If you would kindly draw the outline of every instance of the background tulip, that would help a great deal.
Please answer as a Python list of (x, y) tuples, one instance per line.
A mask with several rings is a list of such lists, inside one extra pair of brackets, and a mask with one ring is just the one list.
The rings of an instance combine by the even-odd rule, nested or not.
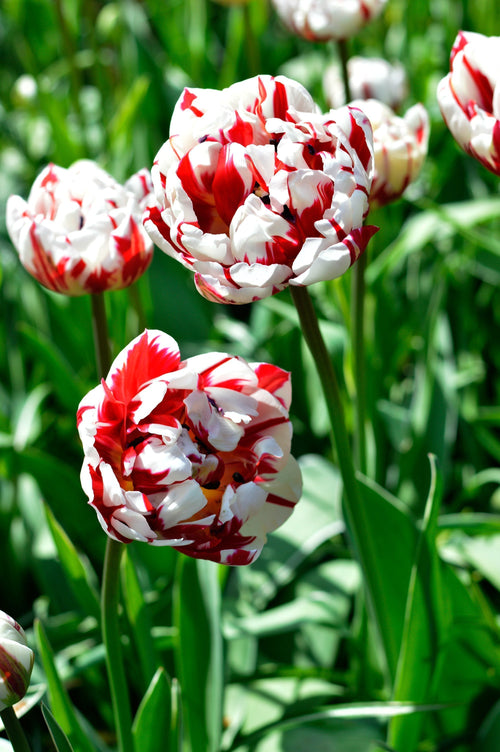
[(34, 653), (28, 646), (24, 631), (17, 622), (4, 612), (0, 610), (0, 711), (17, 703), (25, 694), (28, 688), (34, 661)]
[(362, 109), (370, 120), (373, 130), (375, 162), (375, 172), (370, 195), (370, 206), (381, 206), (398, 199), (404, 191), (417, 177), (427, 154), (429, 131), (429, 119), (426, 109), (420, 104), (411, 107), (402, 118), (397, 116), (390, 108), (374, 99), (363, 101), (358, 99), (351, 104)]
[(142, 226), (142, 211), (151, 187), (149, 171), (141, 170), (122, 186), (94, 162), (83, 160), (75, 163), (67, 169), (51, 164), (42, 171), (33, 185), (27, 201), (18, 196), (10, 196), (7, 205), (7, 229), (24, 267), (43, 285), (51, 290), (73, 296), (124, 288), (130, 285), (145, 271), (152, 259), (153, 246)]
[(459, 32), (452, 48), (450, 59), (450, 73), (439, 82), (437, 93), (438, 101), (442, 115), (454, 138), (465, 151), (478, 160), (493, 173), (500, 175), (500, 86), (500, 37), (488, 37), (478, 33), (466, 32)]
[(272, 0), (274, 6), (282, 21), (295, 33), (309, 40), (344, 40), (351, 37), (381, 12), (386, 0)]
[(305, 88), (285, 77), (261, 76), (235, 84), (224, 91), (185, 89), (173, 113), (170, 138), (158, 152), (151, 172), (158, 206), (151, 207), (145, 214), (145, 226), (157, 246), (195, 272), (195, 282), (200, 292), (211, 301), (244, 304), (277, 293), (289, 284), (301, 286), (341, 276), (360, 255), (376, 228), (362, 227), (367, 212), (372, 170), (372, 133), (367, 119), (359, 110), (347, 108), (321, 115)]
[[(391, 63), (384, 59), (355, 56), (347, 60), (347, 66), (349, 86), (352, 99), (376, 99), (394, 109), (398, 109), (407, 95), (407, 81), (405, 69), (398, 63)], [(335, 64), (328, 67), (323, 78), (323, 89), (327, 103), (334, 108), (339, 107), (346, 103), (344, 88), (344, 84), (339, 66)]]
[(162, 332), (146, 330), (116, 358), (105, 381), (83, 398), (78, 411), (78, 427), (85, 454), (81, 477), (83, 486), (104, 530), (114, 539), (125, 542), (133, 540), (174, 547), (191, 556), (233, 564), (248, 564), (259, 554), (268, 534), (288, 518), (301, 493), (301, 478), (297, 463), (289, 454), (292, 430), (288, 415), (291, 396), (290, 374), (266, 363), (250, 363), (223, 353), (209, 353), (181, 361), (176, 341)]

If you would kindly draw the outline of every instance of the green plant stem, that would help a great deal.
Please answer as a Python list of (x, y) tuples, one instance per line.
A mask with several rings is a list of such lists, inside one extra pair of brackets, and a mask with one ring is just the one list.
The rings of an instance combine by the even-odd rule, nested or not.
[[(110, 538), (107, 543), (104, 563), (101, 602), (102, 634), (106, 657), (106, 663), (118, 743), (118, 752), (134, 752), (132, 732), (132, 719), (128, 689), (123, 661), (119, 615), (119, 591), (120, 561), (125, 545)], [(103, 295), (92, 295), (92, 317), (94, 340), (98, 373), (101, 378), (105, 377), (111, 364), (111, 356), (104, 300)]]
[(14, 752), (31, 752), (30, 747), (20, 723), (13, 708), (9, 707), (0, 712), (0, 717), (4, 725), (8, 737), (12, 745)]
[(366, 378), (365, 355), (365, 283), (366, 251), (360, 257), (354, 265), (351, 274), (351, 333), (354, 383), (356, 392), (355, 401), (355, 439), (354, 446), (355, 450), (356, 466), (362, 473), (366, 474), (367, 463), (366, 448)]
[(247, 60), (248, 69), (253, 77), (254, 76), (262, 72), (262, 68), (260, 58), (259, 45), (256, 36), (250, 9), (249, 3), (245, 3), (243, 7), (244, 28)]
[(105, 378), (111, 364), (111, 356), (104, 298), (103, 293), (91, 295), (92, 313), (92, 323), (95, 353), (97, 370), (99, 378)]
[(134, 747), (132, 733), (132, 719), (127, 685), (123, 661), (118, 609), (119, 603), (119, 591), (120, 561), (125, 545), (109, 538), (107, 544), (104, 564), (101, 600), (103, 643), (105, 647), (106, 660), (119, 752), (134, 752)]
[(384, 606), (375, 595), (384, 593), (385, 589), (377, 565), (377, 552), (369, 532), (369, 525), (362, 498), (356, 480), (349, 437), (347, 432), (341, 395), (336, 373), (322, 337), (315, 309), (307, 288), (290, 286), (291, 295), (298, 314), (303, 335), (314, 359), (324, 394), (332, 431), (339, 469), (342, 477), (344, 497), (344, 512), (348, 530), (355, 554), (361, 567), (367, 593), (367, 602), (375, 619), (381, 640), (387, 654), (389, 650), (385, 647)]
[(348, 68), (347, 64), (349, 56), (348, 52), (348, 48), (346, 40), (339, 40), (337, 43), (337, 47), (339, 55), (341, 66), (342, 77), (344, 85), (344, 90), (345, 100), (346, 104), (352, 100), (352, 96), (350, 88), (348, 73)]

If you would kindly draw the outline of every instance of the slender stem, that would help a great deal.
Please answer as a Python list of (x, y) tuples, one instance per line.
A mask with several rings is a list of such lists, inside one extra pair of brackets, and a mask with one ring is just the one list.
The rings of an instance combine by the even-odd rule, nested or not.
[(251, 15), (251, 11), (248, 3), (245, 3), (243, 7), (244, 21), (244, 28), (246, 45), (247, 65), (251, 75), (257, 75), (262, 72), (258, 40), (256, 38), (255, 31)]
[(366, 474), (367, 463), (366, 448), (366, 378), (365, 355), (365, 333), (364, 329), (365, 313), (365, 284), (366, 254), (365, 252), (357, 261), (352, 270), (351, 285), (351, 313), (352, 325), (351, 329), (354, 381), (356, 389), (355, 406), (356, 421), (355, 442), (355, 454), (357, 466), (362, 473)]
[(352, 96), (350, 88), (348, 73), (348, 65), (347, 65), (349, 56), (347, 44), (346, 40), (338, 40), (337, 45), (341, 66), (342, 76), (344, 87), (345, 102), (347, 103), (352, 100)]
[(99, 378), (105, 378), (111, 364), (111, 356), (104, 298), (102, 294), (95, 294), (91, 296), (92, 308), (92, 322), (95, 352), (97, 369)]
[[(106, 657), (106, 663), (118, 743), (118, 752), (134, 752), (132, 733), (132, 720), (129, 695), (123, 660), (118, 610), (119, 606), (119, 566), (124, 547), (124, 544), (109, 538), (107, 544), (104, 563), (101, 602), (102, 634)], [(104, 300), (103, 295), (92, 295), (92, 320), (97, 366), (100, 378), (107, 374), (111, 363), (111, 356)]]
[(12, 707), (8, 707), (0, 712), (0, 717), (3, 723), (9, 739), (12, 745), (14, 752), (31, 752), (30, 747), (20, 723)]
[(322, 336), (313, 303), (306, 287), (298, 287), (290, 286), (291, 295), (298, 313), (303, 335), (314, 359), (324, 394), (333, 434), (338, 463), (343, 482), (344, 502), (344, 511), (348, 530), (356, 555), (361, 567), (367, 592), (367, 602), (374, 616), (382, 643), (388, 652), (383, 625), (384, 621), (384, 603), (377, 602), (385, 590), (377, 565), (377, 550), (369, 531), (370, 527), (363, 500), (356, 480), (349, 438), (346, 427), (341, 395), (337, 377)]
[(119, 620), (118, 616), (120, 560), (124, 548), (123, 544), (109, 538), (107, 544), (104, 564), (103, 581), (101, 600), (103, 642), (105, 647), (106, 663), (110, 687), (113, 710), (116, 727), (119, 752), (135, 752), (131, 730), (132, 726), (132, 719), (126, 679), (123, 661)]

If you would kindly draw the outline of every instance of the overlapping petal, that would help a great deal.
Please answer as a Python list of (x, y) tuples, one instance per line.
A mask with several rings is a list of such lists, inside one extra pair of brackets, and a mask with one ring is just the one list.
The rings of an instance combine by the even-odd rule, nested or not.
[(67, 169), (51, 164), (40, 173), (32, 187), (27, 202), (19, 196), (10, 196), (7, 205), (7, 228), (12, 241), (26, 270), (48, 289), (68, 295), (75, 296), (127, 287), (143, 274), (152, 260), (153, 246), (142, 225), (142, 214), (146, 204), (151, 202), (151, 178), (148, 170), (141, 170), (122, 186), (93, 162), (82, 159)]
[(158, 246), (194, 272), (197, 289), (211, 301), (230, 303), (246, 303), (277, 293), (289, 284), (306, 285), (320, 279), (331, 279), (343, 273), (362, 253), (375, 228), (363, 228), (372, 176), (373, 153), (371, 127), (365, 115), (359, 109), (347, 108), (321, 115), (304, 87), (284, 77), (261, 76), (238, 83), (223, 91), (186, 89), (178, 102), (171, 122), (171, 136), (158, 153), (151, 173), (157, 202), (145, 212), (145, 227)]
[(288, 518), (301, 493), (300, 471), (290, 452), (292, 430), (288, 415), (291, 397), (290, 374), (267, 363), (250, 363), (223, 353), (208, 353), (181, 361), (176, 342), (163, 332), (147, 330), (116, 358), (106, 379), (80, 402), (76, 421), (85, 453), (81, 476), (82, 485), (105, 531), (114, 539), (125, 542), (133, 540), (176, 547), (191, 556), (233, 564), (247, 564), (258, 555), (269, 533)]
[(389, 107), (374, 99), (353, 101), (352, 106), (357, 106), (364, 111), (371, 123), (373, 131), (375, 162), (375, 172), (370, 194), (370, 206), (381, 206), (396, 200), (402, 195), (405, 190), (417, 177), (427, 154), (429, 131), (429, 119), (426, 109), (420, 104), (415, 105), (408, 110), (403, 117), (397, 116)]
[(296, 34), (310, 40), (344, 40), (354, 35), (381, 12), (387, 0), (272, 0), (274, 6), (283, 23)]
[(496, 36), (489, 37), (478, 33), (460, 31), (454, 43), (450, 59), (450, 73), (439, 82), (437, 93), (438, 101), (442, 115), (454, 138), (464, 150), (479, 161), (494, 174), (500, 175), (500, 37)]
[(0, 711), (15, 704), (24, 696), (29, 686), (34, 660), (34, 653), (28, 646), (25, 633), (17, 622), (4, 612), (0, 610)]

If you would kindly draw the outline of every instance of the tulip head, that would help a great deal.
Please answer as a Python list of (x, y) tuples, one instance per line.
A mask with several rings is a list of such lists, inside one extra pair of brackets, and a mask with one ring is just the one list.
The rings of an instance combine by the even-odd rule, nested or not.
[(387, 0), (272, 0), (274, 6), (283, 23), (294, 33), (311, 41), (344, 40), (353, 36), (381, 12)]
[(34, 661), (34, 653), (28, 646), (24, 631), (17, 622), (4, 612), (0, 610), (0, 711), (12, 706), (24, 697), (28, 688)]

